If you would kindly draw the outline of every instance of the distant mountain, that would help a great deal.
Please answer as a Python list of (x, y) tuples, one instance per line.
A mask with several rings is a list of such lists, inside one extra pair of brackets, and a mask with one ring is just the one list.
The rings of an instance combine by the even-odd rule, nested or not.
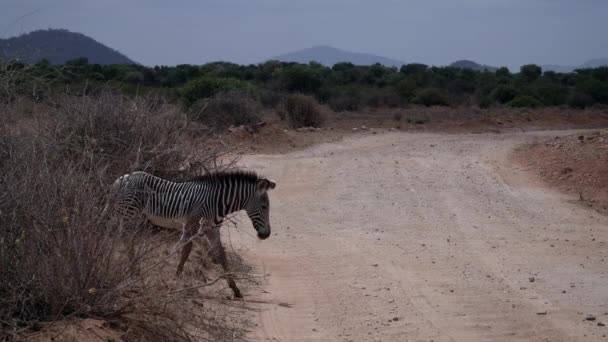
[(479, 71), (485, 71), (485, 70), (494, 72), (495, 71), (499, 69), (496, 67), (486, 65), (482, 65), (470, 60), (460, 60), (450, 64), (450, 67), (466, 69), (469, 69)]
[(371, 65), (379, 63), (385, 66), (392, 66), (399, 67), (404, 64), (404, 62), (392, 59), (371, 54), (357, 53), (347, 51), (323, 45), (313, 47), (277, 56), (271, 59), (286, 62), (308, 63), (314, 61), (327, 66), (332, 66), (337, 63), (342, 62), (349, 62), (356, 65)]
[(541, 67), (543, 71), (551, 71), (559, 73), (570, 73), (574, 71), (577, 67), (573, 66), (555, 65), (542, 65)]
[(608, 58), (599, 58), (597, 59), (593, 59), (586, 62), (581, 65), (577, 66), (552, 65), (543, 65), (542, 68), (545, 71), (553, 71), (563, 73), (570, 73), (577, 69), (595, 68), (603, 66), (608, 66)]
[(51, 29), (47, 30), (38, 30), (15, 37), (6, 39), (0, 39), (0, 58), (15, 58), (27, 63), (34, 63), (46, 58), (52, 64), (64, 64), (66, 61), (81, 57), (87, 57), (90, 63), (99, 64), (136, 64), (131, 60), (119, 52), (106, 46), (83, 34), (61, 29)]
[(581, 66), (578, 68), (595, 68), (604, 66), (608, 66), (608, 58), (599, 58), (597, 59), (593, 59), (586, 62)]

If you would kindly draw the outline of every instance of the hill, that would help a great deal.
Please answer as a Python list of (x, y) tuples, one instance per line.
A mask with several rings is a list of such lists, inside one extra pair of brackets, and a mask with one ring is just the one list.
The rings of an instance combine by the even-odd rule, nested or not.
[(46, 58), (52, 64), (63, 64), (67, 61), (81, 57), (87, 57), (90, 63), (99, 64), (136, 64), (131, 60), (119, 52), (106, 46), (83, 34), (61, 29), (51, 29), (47, 30), (39, 30), (24, 34), (19, 36), (6, 39), (0, 39), (0, 58), (15, 58), (28, 63), (34, 63)]
[(479, 71), (483, 71), (485, 70), (494, 72), (495, 71), (499, 69), (496, 67), (486, 65), (482, 65), (470, 60), (460, 60), (450, 64), (450, 67), (475, 70)]
[(404, 64), (404, 62), (384, 57), (371, 54), (351, 52), (323, 45), (313, 47), (285, 54), (272, 58), (272, 60), (277, 60), (283, 62), (288, 62), (307, 63), (314, 61), (327, 66), (332, 66), (337, 63), (342, 62), (349, 62), (358, 65), (371, 65), (379, 63), (385, 66), (392, 66), (399, 67)]
[(542, 67), (544, 71), (552, 71), (564, 73), (570, 73), (577, 69), (582, 69), (595, 68), (604, 66), (608, 66), (608, 58), (596, 58), (598, 59), (593, 59), (586, 62), (578, 66), (553, 65), (543, 65)]

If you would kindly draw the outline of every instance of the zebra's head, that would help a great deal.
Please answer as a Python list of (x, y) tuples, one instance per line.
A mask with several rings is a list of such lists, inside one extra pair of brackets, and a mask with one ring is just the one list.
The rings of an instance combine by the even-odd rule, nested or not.
[(247, 214), (251, 220), (253, 225), (257, 232), (258, 237), (261, 239), (265, 239), (269, 237), (271, 233), (271, 227), (269, 217), (269, 211), (270, 207), (268, 191), (276, 187), (276, 183), (270, 180), (261, 178), (256, 181), (256, 188), (254, 198), (250, 201), (245, 209), (246, 209)]

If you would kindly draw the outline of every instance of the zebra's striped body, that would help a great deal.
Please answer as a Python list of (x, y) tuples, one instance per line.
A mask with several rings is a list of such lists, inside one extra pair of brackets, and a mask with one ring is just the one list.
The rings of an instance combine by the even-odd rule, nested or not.
[[(181, 182), (174, 182), (143, 172), (134, 172), (118, 178), (113, 184), (115, 209), (123, 218), (132, 219), (143, 215), (152, 223), (160, 227), (183, 230), (181, 241), (185, 243), (177, 273), (180, 274), (192, 248), (191, 238), (201, 230), (214, 247), (216, 254), (214, 260), (227, 268), (225, 254), (219, 236), (219, 227), (224, 217), (239, 210), (246, 210), (260, 239), (265, 239), (270, 235), (271, 229), (269, 219), (269, 200), (267, 191), (275, 187), (275, 183), (251, 173), (238, 171), (205, 175), (189, 181)], [(241, 296), (233, 282), (229, 278), (229, 283), (236, 296)]]

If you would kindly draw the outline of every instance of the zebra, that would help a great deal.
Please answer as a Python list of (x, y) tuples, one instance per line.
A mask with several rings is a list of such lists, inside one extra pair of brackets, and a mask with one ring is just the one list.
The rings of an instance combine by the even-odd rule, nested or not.
[[(181, 238), (174, 248), (183, 245), (176, 275), (180, 276), (193, 247), (193, 238), (201, 232), (209, 242), (211, 258), (213, 262), (222, 266), (226, 272), (228, 267), (224, 248), (221, 243), (219, 228), (227, 215), (244, 209), (257, 232), (258, 238), (263, 240), (271, 235), (271, 227), (269, 219), (269, 200), (268, 191), (276, 187), (276, 183), (251, 172), (238, 170), (231, 171), (210, 173), (187, 181), (175, 182), (161, 178), (145, 172), (139, 171), (119, 177), (112, 186), (113, 192), (112, 203), (121, 220), (143, 217), (154, 225), (166, 228), (182, 230)], [(226, 276), (228, 286), (232, 289), (235, 298), (242, 298), (242, 294), (236, 285), (232, 276)]]

